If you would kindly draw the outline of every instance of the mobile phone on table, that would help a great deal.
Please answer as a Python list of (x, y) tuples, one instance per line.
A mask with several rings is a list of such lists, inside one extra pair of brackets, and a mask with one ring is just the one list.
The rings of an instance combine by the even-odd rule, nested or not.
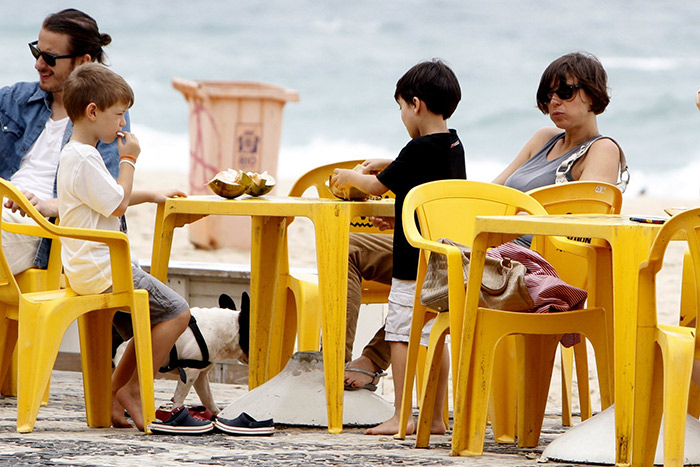
[(655, 224), (664, 224), (667, 218), (656, 216), (636, 215), (628, 217), (630, 220), (635, 222)]

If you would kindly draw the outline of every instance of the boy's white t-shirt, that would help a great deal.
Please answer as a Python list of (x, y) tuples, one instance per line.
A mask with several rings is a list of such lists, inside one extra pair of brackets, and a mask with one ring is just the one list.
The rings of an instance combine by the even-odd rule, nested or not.
[[(124, 199), (124, 191), (108, 171), (101, 156), (95, 147), (71, 140), (62, 150), (57, 178), (58, 209), (61, 226), (118, 231), (120, 227), (119, 217), (111, 215)], [(65, 238), (62, 242), (62, 260), (65, 273), (73, 290), (80, 294), (102, 293), (112, 285), (109, 249), (105, 244)]]

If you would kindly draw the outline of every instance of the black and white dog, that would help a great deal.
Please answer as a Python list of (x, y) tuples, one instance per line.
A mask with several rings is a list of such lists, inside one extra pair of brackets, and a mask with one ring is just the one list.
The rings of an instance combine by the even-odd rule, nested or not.
[[(172, 400), (174, 407), (182, 406), (193, 385), (203, 405), (216, 415), (219, 411), (212, 395), (208, 376), (215, 363), (234, 359), (247, 363), (249, 342), (250, 302), (248, 294), (244, 292), (242, 296), (241, 310), (237, 312), (235, 302), (226, 293), (219, 296), (219, 308), (206, 308), (192, 307), (190, 325), (180, 336), (160, 372), (179, 375), (178, 383)], [(115, 360), (120, 359), (124, 349), (125, 343), (119, 346)]]

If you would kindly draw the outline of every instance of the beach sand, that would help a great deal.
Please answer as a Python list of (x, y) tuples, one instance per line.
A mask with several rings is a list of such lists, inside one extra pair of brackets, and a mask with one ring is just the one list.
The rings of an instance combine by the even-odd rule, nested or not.
[[(678, 241), (670, 245), (665, 258), (664, 265), (657, 282), (657, 302), (659, 322), (673, 324), (678, 323), (680, 296), (680, 283), (683, 255), (685, 247)], [(176, 229), (174, 236), (171, 260), (178, 261), (214, 262), (250, 265), (250, 251), (230, 248), (211, 250), (196, 249), (189, 241), (187, 229)], [(152, 245), (155, 205), (150, 204), (129, 207), (127, 217), (132, 251), (142, 260), (146, 259), (150, 260)], [(290, 239), (295, 248), (290, 248), (290, 267), (295, 268), (315, 268), (315, 253), (313, 225), (306, 219), (298, 219), (290, 226)], [(627, 196), (623, 200), (623, 214), (641, 214), (665, 216), (664, 208), (680, 206), (694, 206), (693, 202), (686, 200), (651, 198), (646, 196)], [(187, 192), (188, 176), (184, 173), (157, 173), (142, 172), (136, 171), (135, 189), (156, 189), (179, 188)], [(560, 413), (561, 391), (558, 360), (553, 375), (548, 408), (548, 413)], [(595, 373), (595, 365), (594, 356), (589, 344), (589, 360), (591, 380), (591, 394), (594, 410), (598, 410), (600, 402)], [(379, 392), (391, 400), (393, 396), (391, 376), (383, 379)], [(293, 181), (281, 180), (271, 194), (286, 194)], [(579, 401), (574, 387), (574, 400)], [(573, 409), (577, 411), (577, 401)], [(369, 330), (369, 336), (375, 331)], [(361, 333), (358, 329), (358, 340)]]

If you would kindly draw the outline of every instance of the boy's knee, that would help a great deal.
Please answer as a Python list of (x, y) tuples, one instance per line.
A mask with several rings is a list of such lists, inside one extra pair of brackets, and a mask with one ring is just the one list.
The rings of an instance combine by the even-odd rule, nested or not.
[(173, 319), (182, 328), (182, 332), (183, 331), (188, 327), (191, 315), (190, 309), (188, 308), (183, 312)]

